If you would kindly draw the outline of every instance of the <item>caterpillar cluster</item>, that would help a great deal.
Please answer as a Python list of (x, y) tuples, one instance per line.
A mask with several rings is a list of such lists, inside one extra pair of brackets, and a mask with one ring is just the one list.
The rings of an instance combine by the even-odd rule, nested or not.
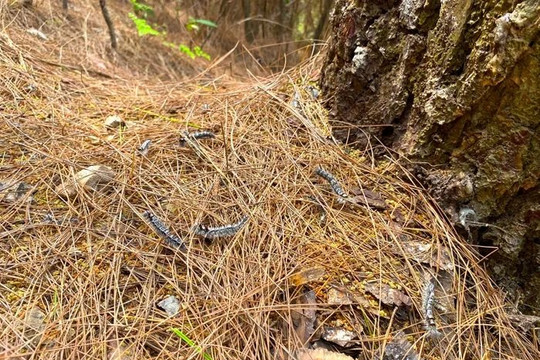
[(197, 235), (204, 237), (206, 239), (213, 239), (218, 238), (229, 237), (235, 235), (247, 222), (249, 218), (248, 216), (244, 216), (239, 222), (218, 227), (209, 227), (205, 225), (201, 224), (197, 225), (193, 227), (193, 232)]
[(195, 131), (190, 133), (186, 131), (184, 134), (185, 135), (180, 138), (180, 146), (184, 146), (191, 141), (195, 140), (206, 139), (210, 139), (215, 138), (215, 134), (213, 132), (206, 130), (202, 131)]
[(347, 194), (343, 189), (335, 177), (329, 172), (323, 168), (319, 166), (315, 171), (315, 174), (325, 179), (329, 184), (332, 190), (339, 198), (342, 202), (345, 198), (349, 198)]
[(149, 222), (155, 231), (167, 244), (171, 246), (179, 249), (183, 251), (187, 249), (183, 241), (178, 237), (170, 232), (170, 231), (158, 217), (149, 211), (144, 211), (143, 215)]
[(427, 332), (430, 337), (438, 337), (442, 335), (437, 328), (435, 320), (433, 311), (435, 299), (435, 285), (432, 278), (426, 284), (423, 291), (422, 296), (422, 310), (424, 318), (424, 326)]

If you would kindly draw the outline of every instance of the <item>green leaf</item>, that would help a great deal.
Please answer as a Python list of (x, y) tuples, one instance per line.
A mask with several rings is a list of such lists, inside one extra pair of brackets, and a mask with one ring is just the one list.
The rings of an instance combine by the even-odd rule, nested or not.
[(179, 46), (179, 50), (188, 56), (192, 59), (195, 59), (196, 55), (195, 54), (188, 46), (181, 44)]
[(138, 18), (134, 13), (129, 13), (128, 15), (130, 18), (134, 23), (137, 29), (138, 33), (139, 36), (143, 36), (147, 35), (158, 36), (162, 35), (162, 33), (155, 29), (149, 24), (147, 22), (145, 19)]
[(139, 3), (137, 0), (130, 0), (134, 10), (135, 11), (139, 12), (144, 13), (145, 17), (150, 14), (154, 14), (152, 13), (154, 12), (152, 7), (148, 5)]
[(197, 19), (190, 17), (185, 27), (189, 30), (199, 30), (199, 28), (196, 24), (202, 25), (209, 26), (207, 27), (217, 28), (217, 24), (212, 21), (204, 19)]
[(194, 343), (190, 338), (179, 329), (177, 328), (171, 328), (171, 331), (185, 342), (191, 347), (195, 349), (198, 353), (202, 354), (203, 358), (206, 360), (213, 360), (213, 359), (209, 354), (205, 353), (203, 353), (201, 348)]
[(210, 55), (204, 51), (198, 46), (196, 46), (193, 48), (193, 52), (194, 52), (196, 56), (205, 58), (205, 59), (210, 61), (211, 59)]
[(194, 19), (194, 23), (200, 24), (201, 25), (205, 25), (209, 27), (217, 28), (217, 24), (209, 20), (203, 19)]
[(201, 57), (209, 61), (211, 60), (211, 56), (200, 48), (199, 46), (196, 46), (192, 49), (187, 46), (183, 44), (177, 44), (165, 41), (163, 41), (163, 45), (173, 49), (177, 49), (184, 54), (188, 56), (192, 59), (194, 59), (197, 57)]
[(195, 24), (188, 23), (187, 25), (186, 23), (186, 29), (189, 31), (196, 31), (200, 30), (199, 26)]

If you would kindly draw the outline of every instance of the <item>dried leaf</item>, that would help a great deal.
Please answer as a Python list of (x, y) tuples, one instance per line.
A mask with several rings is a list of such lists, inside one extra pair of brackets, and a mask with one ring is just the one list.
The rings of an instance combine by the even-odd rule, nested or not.
[(46, 316), (39, 308), (35, 307), (33, 307), (28, 311), (26, 315), (26, 319), (25, 323), (28, 328), (33, 330), (37, 332), (42, 332), (45, 328), (45, 323), (44, 321)]
[(540, 325), (540, 318), (539, 316), (519, 314), (510, 314), (508, 316), (514, 326), (516, 326), (522, 329), (526, 332), (530, 331), (530, 330), (536, 326)]
[(293, 311), (291, 315), (293, 319), (294, 328), (297, 335), (301, 342), (305, 344), (311, 337), (315, 331), (316, 313), (315, 306), (316, 308), (316, 295), (314, 291), (307, 291), (297, 300), (296, 304), (303, 304), (307, 305), (302, 310), (298, 311)]
[(82, 170), (75, 174), (75, 181), (61, 184), (57, 186), (56, 191), (61, 197), (71, 197), (76, 195), (77, 191), (77, 187), (76, 182), (79, 186), (88, 190), (97, 191), (103, 189), (106, 185), (112, 181), (115, 175), (114, 171), (109, 167), (102, 165), (93, 165)]
[(36, 345), (42, 341), (44, 332), (46, 328), (45, 320), (46, 316), (39, 308), (33, 307), (27, 311), (25, 318), (25, 335), (29, 341), (30, 340), (32, 344)]
[(333, 285), (336, 291), (346, 294), (347, 298), (353, 299), (353, 303), (350, 305), (357, 305), (368, 312), (376, 316), (387, 317), (380, 313), (379, 309), (373, 308), (369, 300), (360, 293), (351, 291), (347, 289)]
[(112, 115), (108, 117), (107, 117), (104, 122), (105, 127), (111, 129), (122, 128), (126, 127), (126, 124), (123, 119), (116, 115)]
[(322, 348), (316, 349), (303, 349), (298, 352), (297, 357), (298, 360), (354, 360), (353, 358), (347, 355), (340, 353), (330, 351)]
[(416, 352), (412, 346), (407, 340), (404, 333), (400, 330), (394, 337), (386, 346), (384, 351), (383, 360), (418, 360), (419, 358)]
[(44, 33), (37, 29), (33, 28), (30, 28), (26, 30), (26, 32), (44, 41), (48, 39), (48, 38)]
[(335, 288), (330, 288), (327, 293), (328, 299), (328, 304), (335, 305), (350, 305), (354, 303), (354, 299), (353, 298), (349, 292), (341, 291)]
[(367, 189), (360, 188), (356, 188), (351, 191), (351, 193), (356, 196), (351, 197), (351, 201), (357, 204), (373, 208), (377, 210), (384, 210), (388, 208), (388, 206), (381, 195), (377, 193)]
[(317, 281), (321, 279), (326, 273), (325, 269), (321, 267), (315, 267), (311, 268), (304, 269), (290, 276), (290, 280), (294, 286), (300, 286), (308, 283)]
[(450, 254), (450, 251), (445, 247), (440, 245), (438, 250), (431, 244), (415, 241), (404, 241), (400, 243), (402, 250), (396, 245), (394, 248), (395, 253), (409, 259), (412, 259), (417, 262), (428, 264), (433, 267), (443, 270), (452, 271), (454, 267)]
[(321, 336), (324, 340), (331, 342), (343, 347), (348, 347), (354, 344), (350, 342), (357, 338), (356, 333), (346, 330), (342, 328), (332, 327), (325, 327), (323, 332)]
[[(24, 197), (27, 193), (33, 189), (33, 187), (25, 182), (12, 181), (8, 181), (4, 183), (0, 183), (0, 194), (6, 194), (2, 197), (4, 198), (0, 197), (1, 200), (8, 203), (13, 203), (19, 200)], [(28, 196), (26, 200), (27, 202), (31, 202), (33, 200), (32, 196)]]
[(387, 284), (371, 283), (367, 283), (365, 286), (365, 290), (369, 292), (383, 303), (392, 306), (392, 305), (399, 306), (405, 305), (410, 307), (412, 304), (411, 299), (401, 291), (394, 289)]

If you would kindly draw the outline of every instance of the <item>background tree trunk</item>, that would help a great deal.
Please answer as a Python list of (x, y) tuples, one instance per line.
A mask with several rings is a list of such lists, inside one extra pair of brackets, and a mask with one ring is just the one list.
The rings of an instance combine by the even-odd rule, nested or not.
[[(495, 278), (518, 300), (521, 295), (526, 305), (521, 308), (528, 312), (540, 312), (540, 194), (538, 180), (540, 176), (540, 47), (538, 40), (540, 29), (540, 1), (460, 0), (405, 0), (401, 1), (357, 0), (352, 6), (351, 1), (339, 0), (332, 21), (332, 35), (320, 85), (328, 97), (337, 137), (364, 146), (375, 137), (383, 144), (398, 150), (414, 161), (417, 176), (431, 187), (433, 193), (453, 220), (459, 223), (460, 215), (471, 232), (471, 240), (481, 245), (498, 247), (499, 251), (489, 257), (488, 263)], [(480, 246), (480, 252), (487, 254), (494, 250)]]
[(113, 22), (111, 18), (107, 7), (106, 0), (99, 0), (100, 7), (102, 11), (102, 14), (107, 25), (109, 31), (111, 46), (113, 50), (117, 50), (117, 40)]

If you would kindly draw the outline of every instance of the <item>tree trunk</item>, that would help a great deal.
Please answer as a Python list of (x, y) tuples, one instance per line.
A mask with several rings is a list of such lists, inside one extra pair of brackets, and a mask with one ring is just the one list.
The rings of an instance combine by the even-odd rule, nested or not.
[(495, 245), (499, 250), (487, 260), (493, 275), (515, 298), (524, 300), (523, 311), (540, 312), (540, 164), (540, 46), (538, 42), (540, 30), (540, 0), (446, 0), (406, 0), (400, 1), (359, 0), (355, 1), (339, 0), (332, 21), (332, 35), (320, 85), (329, 100), (330, 111), (337, 137), (364, 147), (374, 138), (412, 159), (419, 179), (431, 187), (432, 192), (455, 222), (470, 231), (472, 241), (480, 245), (479, 250), (483, 254), (491, 253)]
[(251, 19), (251, 1), (249, 0), (243, 0), (242, 3), (244, 15), (244, 28), (245, 36), (247, 43), (251, 44), (254, 41), (255, 37), (255, 31), (252, 20)]
[(113, 22), (111, 18), (106, 4), (106, 0), (99, 0), (99, 2), (102, 12), (102, 14), (107, 25), (109, 31), (111, 46), (113, 50), (117, 50), (117, 40)]

